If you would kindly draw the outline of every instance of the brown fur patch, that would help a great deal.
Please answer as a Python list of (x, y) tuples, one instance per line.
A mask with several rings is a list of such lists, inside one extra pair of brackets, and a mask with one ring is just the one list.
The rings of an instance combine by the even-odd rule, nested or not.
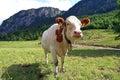
[(82, 25), (85, 26), (89, 24), (90, 23), (90, 19), (88, 18), (83, 18), (81, 21)]
[(63, 24), (64, 23), (64, 19), (60, 17), (59, 17), (55, 19), (57, 20), (56, 21), (58, 24), (61, 23)]
[(58, 42), (62, 42), (63, 40), (63, 34), (62, 36), (63, 27), (65, 23), (64, 19), (61, 17), (57, 17), (59, 18), (55, 18), (57, 19), (55, 20), (58, 24), (60, 28), (58, 29), (57, 29), (55, 33), (56, 33), (56, 39)]
[(58, 42), (62, 42), (63, 40), (63, 35), (62, 34), (63, 28), (59, 28), (61, 29), (57, 29), (56, 32), (56, 39)]
[(57, 17), (59, 18), (55, 18), (57, 19), (55, 20), (58, 24), (60, 28), (62, 28), (66, 26), (66, 24), (63, 18), (61, 17)]

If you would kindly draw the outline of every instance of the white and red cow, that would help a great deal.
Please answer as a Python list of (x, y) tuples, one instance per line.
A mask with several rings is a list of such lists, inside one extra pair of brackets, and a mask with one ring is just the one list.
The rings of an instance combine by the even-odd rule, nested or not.
[(90, 23), (90, 19), (86, 18), (84, 18), (80, 21), (77, 17), (73, 16), (68, 17), (64, 22), (64, 19), (60, 17), (56, 18), (56, 22), (58, 23), (52, 25), (50, 28), (45, 31), (44, 32), (42, 36), (42, 40), (41, 43), (44, 50), (45, 54), (46, 63), (48, 63), (48, 54), (46, 53), (50, 52), (52, 53), (52, 57), (54, 62), (54, 74), (56, 78), (58, 75), (58, 63), (57, 54), (60, 58), (61, 56), (61, 71), (64, 71), (64, 64), (63, 66), (64, 62), (65, 56), (67, 53), (70, 48), (71, 50), (72, 44), (72, 42), (73, 44), (75, 40), (83, 36), (82, 31), (79, 29), (85, 26), (89, 23)]

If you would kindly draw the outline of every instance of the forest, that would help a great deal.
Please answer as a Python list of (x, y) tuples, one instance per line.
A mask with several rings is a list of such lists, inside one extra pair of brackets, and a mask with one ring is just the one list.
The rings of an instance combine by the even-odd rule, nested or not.
[[(87, 27), (82, 28), (82, 30), (95, 29), (103, 29), (114, 30), (116, 34), (117, 33), (120, 33), (120, 14), (119, 16), (120, 12), (120, 0), (118, 0), (118, 4), (117, 9), (107, 13), (98, 14), (92, 15), (87, 15), (81, 17), (87, 17), (90, 18), (91, 22)], [(44, 30), (45, 30), (51, 26), (53, 24), (44, 24), (44, 25), (37, 27), (34, 28), (34, 27), (23, 29), (25, 30), (21, 30), (8, 33), (4, 33), (0, 34), (0, 40), (3, 41), (18, 41), (33, 40), (38, 40), (41, 36)], [(80, 16), (77, 16), (80, 20), (81, 18)], [(118, 37), (120, 36), (119, 34)]]

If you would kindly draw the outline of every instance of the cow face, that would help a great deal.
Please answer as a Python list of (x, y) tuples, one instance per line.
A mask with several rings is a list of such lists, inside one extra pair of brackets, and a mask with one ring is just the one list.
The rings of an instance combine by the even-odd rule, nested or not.
[(62, 31), (63, 26), (64, 26), (66, 30), (66, 34), (68, 38), (69, 39), (73, 41), (83, 36), (81, 29), (83, 27), (90, 23), (90, 19), (86, 18), (84, 18), (80, 21), (77, 17), (73, 16), (71, 16), (67, 18), (65, 22), (64, 19), (60, 17), (58, 18), (56, 18), (56, 22), (59, 24), (60, 28), (59, 32), (61, 29)]
[(83, 36), (81, 29), (83, 27), (87, 25), (90, 21), (88, 18), (84, 18), (80, 21), (79, 19), (74, 16), (71, 16), (66, 19), (66, 24), (67, 32), (66, 30), (67, 36), (68, 38), (72, 40), (77, 40), (75, 39), (79, 38)]

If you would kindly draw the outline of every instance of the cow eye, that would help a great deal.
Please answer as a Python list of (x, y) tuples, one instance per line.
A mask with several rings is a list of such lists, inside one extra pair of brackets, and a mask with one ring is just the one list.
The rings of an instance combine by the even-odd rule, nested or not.
[(68, 26), (71, 24), (67, 23), (65, 24)]

